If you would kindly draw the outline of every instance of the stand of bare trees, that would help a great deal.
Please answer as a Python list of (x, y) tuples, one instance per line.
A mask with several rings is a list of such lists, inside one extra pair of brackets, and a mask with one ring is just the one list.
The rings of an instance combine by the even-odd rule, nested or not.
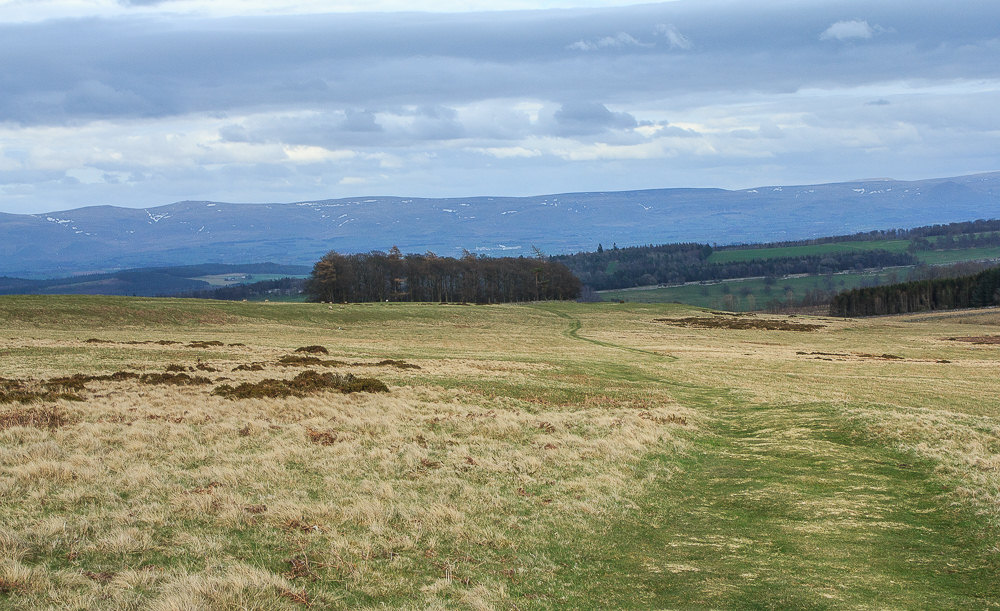
[(460, 259), (438, 256), (432, 253), (404, 255), (394, 246), (389, 252), (373, 251), (369, 253), (345, 255), (331, 251), (316, 263), (306, 286), (309, 301), (348, 302), (394, 301), (420, 301), (494, 303), (542, 300), (559, 300), (574, 299), (580, 294), (580, 281), (563, 265), (544, 258), (494, 258), (474, 255), (468, 252)]

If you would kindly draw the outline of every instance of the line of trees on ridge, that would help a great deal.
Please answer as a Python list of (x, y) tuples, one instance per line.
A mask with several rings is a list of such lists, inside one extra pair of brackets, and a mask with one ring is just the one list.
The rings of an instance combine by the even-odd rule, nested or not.
[(356, 254), (342, 254), (331, 251), (317, 262), (305, 286), (308, 300), (315, 302), (413, 301), (495, 303), (546, 300), (564, 300), (578, 298), (581, 288), (580, 282), (565, 265), (546, 258), (538, 251), (536, 258), (514, 257), (493, 258), (475, 255), (466, 251), (462, 258), (441, 257), (432, 253), (403, 255), (395, 245), (388, 253), (380, 251)]
[(973, 275), (903, 283), (845, 291), (835, 296), (830, 305), (830, 315), (835, 316), (852, 317), (897, 314), (933, 310), (983, 307), (1000, 304), (1000, 266)]
[(954, 250), (976, 248), (986, 248), (1000, 246), (1000, 232), (988, 232), (986, 233), (951, 234), (930, 239), (923, 237), (913, 238), (908, 248), (911, 252), (931, 250)]

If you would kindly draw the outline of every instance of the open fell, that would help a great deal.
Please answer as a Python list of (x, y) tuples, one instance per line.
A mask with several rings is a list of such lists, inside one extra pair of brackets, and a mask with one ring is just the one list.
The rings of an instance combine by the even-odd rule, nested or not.
[[(1000, 319), (994, 310), (860, 320), (731, 315), (666, 304), (542, 304), (493, 306), (410, 304), (268, 304), (90, 297), (4, 297), (0, 299), (0, 377), (43, 396), (0, 406), (0, 606), (117, 609), (439, 607), (508, 608), (618, 607), (979, 608), (1000, 606), (997, 575), (1000, 515), (1000, 403), (995, 376), (1000, 359), (997, 345), (952, 340), (996, 335)], [(384, 382), (381, 393), (320, 388), (285, 397), (228, 397), (213, 390), (276, 379), (288, 384), (347, 378)], [(143, 383), (167, 375), (205, 378), (202, 384)]]

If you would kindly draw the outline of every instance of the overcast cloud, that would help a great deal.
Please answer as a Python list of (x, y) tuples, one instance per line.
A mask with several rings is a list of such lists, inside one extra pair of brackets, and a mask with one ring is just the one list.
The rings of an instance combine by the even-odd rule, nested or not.
[(833, 181), (880, 176), (908, 179), (1000, 170), (1000, 3), (905, 1), (686, 0), (629, 7), (620, 2), (550, 2), (547, 10), (521, 10), (528, 2), (379, 3), (150, 0), (0, 1), (0, 212), (40, 212), (90, 205), (154, 206), (185, 199), (258, 202), (310, 200), (361, 195), (455, 196), (489, 194), (507, 195), (685, 186), (739, 187)]

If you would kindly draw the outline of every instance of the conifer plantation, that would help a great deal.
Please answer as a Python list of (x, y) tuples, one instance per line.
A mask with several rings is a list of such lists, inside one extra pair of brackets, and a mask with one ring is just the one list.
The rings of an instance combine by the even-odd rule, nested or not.
[(932, 310), (964, 308), (979, 308), (1000, 304), (1000, 268), (992, 268), (977, 274), (955, 278), (945, 278), (902, 283), (885, 286), (861, 288), (843, 292), (835, 296), (830, 306), (830, 315), (848, 317), (899, 314)]

